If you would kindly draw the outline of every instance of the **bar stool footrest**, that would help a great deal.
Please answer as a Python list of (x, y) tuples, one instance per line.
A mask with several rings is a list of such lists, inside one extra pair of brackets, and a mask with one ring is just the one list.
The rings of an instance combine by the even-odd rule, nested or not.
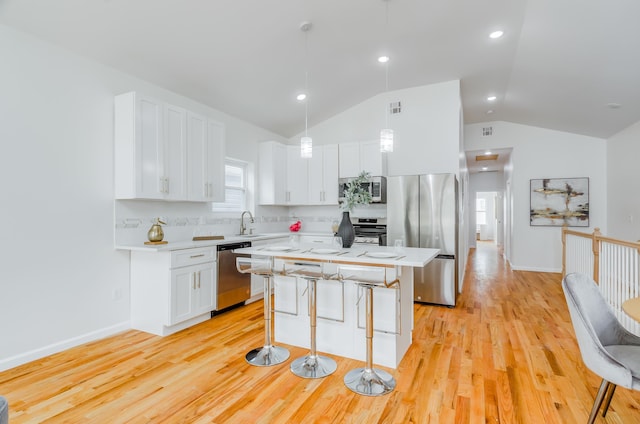
[(379, 396), (387, 394), (394, 390), (396, 386), (396, 382), (392, 375), (385, 371), (378, 369), (357, 368), (347, 373), (344, 378), (344, 382), (347, 387), (354, 392), (362, 395), (371, 396)]
[(335, 372), (337, 368), (337, 363), (331, 358), (318, 355), (307, 355), (307, 356), (299, 358), (293, 361), (291, 365), (291, 371), (296, 375), (303, 378), (323, 378)]
[(280, 364), (287, 360), (290, 355), (289, 351), (285, 348), (272, 345), (254, 349), (247, 353), (245, 356), (246, 361), (251, 365), (258, 366), (271, 366)]

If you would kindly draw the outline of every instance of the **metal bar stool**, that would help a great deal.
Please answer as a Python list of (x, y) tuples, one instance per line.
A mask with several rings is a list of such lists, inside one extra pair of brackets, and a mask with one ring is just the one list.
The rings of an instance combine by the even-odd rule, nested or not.
[(351, 370), (344, 376), (344, 383), (349, 389), (358, 394), (370, 396), (379, 396), (389, 393), (395, 389), (396, 382), (392, 375), (383, 370), (373, 368), (373, 316), (374, 312), (373, 297), (373, 287), (391, 287), (400, 283), (398, 278), (388, 283), (386, 277), (386, 268), (349, 265), (338, 267), (338, 277), (343, 281), (348, 280), (353, 282), (364, 289), (366, 305), (366, 322), (365, 326), (366, 340), (366, 360), (365, 367)]
[(290, 352), (285, 348), (272, 345), (271, 310), (271, 281), (273, 274), (271, 259), (260, 259), (245, 257), (236, 257), (236, 263), (237, 270), (241, 273), (249, 273), (263, 276), (264, 284), (264, 314), (265, 336), (264, 346), (252, 350), (245, 355), (245, 359), (249, 364), (257, 366), (271, 366), (279, 364), (285, 361), (289, 358)]
[(314, 263), (294, 261), (296, 262), (285, 262), (284, 267), (284, 273), (289, 276), (293, 276), (307, 280), (308, 290), (309, 309), (310, 321), (310, 351), (306, 356), (298, 358), (291, 363), (291, 371), (297, 376), (305, 378), (320, 378), (325, 377), (333, 373), (337, 368), (336, 362), (331, 358), (317, 354), (316, 345), (317, 309), (317, 280), (327, 278), (322, 271), (322, 263)]

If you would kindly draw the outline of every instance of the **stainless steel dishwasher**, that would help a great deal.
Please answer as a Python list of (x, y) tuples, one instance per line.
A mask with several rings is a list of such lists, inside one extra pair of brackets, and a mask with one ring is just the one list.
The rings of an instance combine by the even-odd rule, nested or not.
[(248, 257), (251, 255), (243, 254), (237, 254), (233, 250), (246, 247), (251, 247), (251, 242), (236, 242), (217, 245), (217, 309), (218, 311), (243, 302), (250, 298), (251, 284), (251, 274), (243, 274), (238, 272), (236, 268), (236, 257)]

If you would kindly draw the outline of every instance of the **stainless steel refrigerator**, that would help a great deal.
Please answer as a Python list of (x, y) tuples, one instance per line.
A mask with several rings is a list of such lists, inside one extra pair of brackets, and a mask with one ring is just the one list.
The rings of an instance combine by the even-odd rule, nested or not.
[(455, 174), (432, 174), (424, 175), (387, 177), (387, 244), (392, 247), (396, 240), (402, 239), (407, 247), (439, 248), (441, 253), (423, 268), (414, 268), (414, 301), (451, 306), (455, 306), (458, 289), (457, 255), (458, 229), (457, 181)]

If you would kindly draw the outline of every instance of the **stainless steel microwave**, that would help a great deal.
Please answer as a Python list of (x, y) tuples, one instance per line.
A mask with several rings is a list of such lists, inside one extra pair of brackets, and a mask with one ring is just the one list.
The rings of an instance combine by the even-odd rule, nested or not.
[[(369, 177), (368, 182), (362, 183), (362, 187), (369, 192), (372, 198), (372, 203), (386, 203), (386, 177), (380, 176)], [(347, 188), (347, 184), (356, 178), (339, 178), (339, 202), (344, 202), (344, 193)]]

